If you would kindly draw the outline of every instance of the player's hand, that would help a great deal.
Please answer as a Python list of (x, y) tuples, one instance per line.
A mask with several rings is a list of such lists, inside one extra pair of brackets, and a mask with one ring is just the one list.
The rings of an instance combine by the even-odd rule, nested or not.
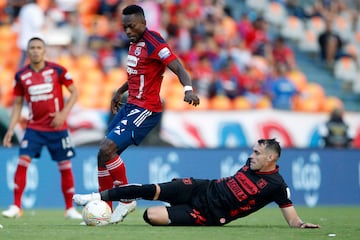
[(117, 113), (121, 107), (122, 107), (123, 103), (121, 100), (122, 98), (120, 94), (120, 96), (116, 95), (112, 98), (111, 103), (111, 111), (113, 114), (117, 114)]
[(200, 100), (198, 96), (191, 90), (185, 92), (184, 101), (194, 106), (196, 106), (200, 104)]
[(302, 224), (301, 224), (300, 228), (320, 228), (320, 225), (316, 224), (308, 223), (304, 223)]
[(7, 131), (3, 139), (3, 146), (8, 147), (12, 147), (12, 143), (11, 142), (13, 135), (13, 131)]
[(49, 113), (50, 116), (54, 118), (53, 119), (50, 124), (51, 127), (57, 128), (61, 128), (63, 125), (66, 119), (66, 115), (65, 115), (60, 112), (52, 112), (54, 113)]

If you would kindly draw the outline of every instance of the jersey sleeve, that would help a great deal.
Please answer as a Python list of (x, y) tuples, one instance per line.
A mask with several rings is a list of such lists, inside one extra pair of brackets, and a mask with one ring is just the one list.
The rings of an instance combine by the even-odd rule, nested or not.
[(291, 200), (290, 199), (290, 190), (288, 186), (284, 183), (285, 184), (282, 184), (278, 191), (277, 191), (274, 193), (275, 201), (280, 208), (283, 208), (288, 207), (293, 205)]
[(17, 96), (24, 96), (25, 94), (24, 88), (23, 87), (21, 83), (21, 80), (18, 73), (15, 75), (14, 84), (15, 84), (14, 89), (14, 95)]
[(65, 85), (66, 87), (71, 85), (74, 82), (71, 74), (67, 69), (61, 66), (59, 66), (60, 70), (60, 74), (61, 84)]

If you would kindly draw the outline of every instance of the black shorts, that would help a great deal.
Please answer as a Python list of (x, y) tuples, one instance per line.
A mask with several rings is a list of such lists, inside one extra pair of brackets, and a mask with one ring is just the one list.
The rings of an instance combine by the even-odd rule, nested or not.
[(163, 201), (169, 202), (170, 206), (167, 209), (169, 216), (170, 221), (170, 225), (177, 226), (199, 226), (214, 225), (213, 219), (209, 213), (208, 208), (206, 191), (210, 180), (195, 179), (191, 178), (184, 178), (182, 179), (174, 179), (172, 182), (160, 184), (161, 190), (163, 192), (167, 199), (160, 199)]

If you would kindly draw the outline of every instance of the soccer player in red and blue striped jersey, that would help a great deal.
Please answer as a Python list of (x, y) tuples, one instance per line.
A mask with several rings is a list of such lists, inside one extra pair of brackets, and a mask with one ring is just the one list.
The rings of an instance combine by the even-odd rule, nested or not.
[[(172, 51), (170, 47), (159, 33), (147, 29), (145, 17), (143, 9), (139, 6), (135, 5), (129, 5), (123, 9), (123, 15), (122, 20), (123, 28), (130, 41), (130, 45), (127, 60), (127, 71), (128, 77), (127, 82), (118, 89), (113, 98), (111, 104), (111, 110), (115, 115), (108, 128), (108, 132), (105, 139), (101, 142), (98, 157), (98, 174), (99, 190), (102, 191), (113, 187), (128, 184), (124, 162), (119, 155), (130, 145), (138, 145), (145, 137), (160, 121), (163, 108), (159, 93), (161, 87), (164, 71), (168, 68), (177, 75), (181, 83), (184, 87), (184, 101), (194, 106), (199, 105), (199, 97), (193, 92), (192, 83), (190, 77), (177, 57)], [(127, 213), (135, 209), (136, 202), (126, 203), (120, 203), (113, 213), (111, 222), (118, 222), (123, 220)], [(120, 108), (122, 97), (127, 90), (128, 94), (127, 102)], [(112, 206), (112, 202), (108, 203)]]
[[(7, 147), (12, 147), (11, 140), (14, 133), (14, 129), (20, 118), (24, 100), (27, 102), (29, 109), (29, 117), (24, 135), (20, 143), (19, 160), (14, 178), (15, 185), (14, 192), (14, 204), (9, 209), (2, 212), (3, 216), (11, 218), (16, 217), (21, 217), (22, 213), (21, 206), (21, 199), (26, 186), (26, 178), (27, 170), (33, 158), (39, 158), (43, 147), (47, 147), (53, 160), (57, 162), (61, 177), (61, 188), (64, 196), (66, 212), (65, 217), (76, 219), (82, 219), (81, 214), (77, 212), (73, 206), (72, 199), (74, 192), (74, 179), (72, 169), (71, 158), (75, 156), (75, 152), (72, 145), (69, 137), (66, 119), (78, 97), (78, 92), (73, 82), (71, 75), (64, 67), (52, 62), (45, 61), (46, 46), (44, 41), (40, 38), (34, 37), (28, 41), (27, 53), (30, 60), (30, 64), (26, 65), (15, 74), (15, 85), (14, 90), (15, 96), (13, 109), (9, 126), (3, 140), (3, 145)], [(64, 85), (71, 94), (65, 103), (62, 89)]]

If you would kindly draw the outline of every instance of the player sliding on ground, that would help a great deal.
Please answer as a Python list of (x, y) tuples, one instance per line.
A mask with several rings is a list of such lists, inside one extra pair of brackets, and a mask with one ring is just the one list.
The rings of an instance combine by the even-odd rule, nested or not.
[(146, 222), (152, 225), (205, 226), (215, 226), (224, 225), (234, 220), (248, 215), (262, 208), (271, 202), (275, 202), (280, 208), (285, 219), (290, 227), (305, 228), (319, 228), (319, 225), (310, 223), (303, 222), (298, 215), (289, 197), (289, 188), (280, 174), (277, 162), (281, 154), (281, 148), (278, 142), (274, 139), (261, 139), (253, 146), (253, 151), (245, 165), (232, 176), (216, 180), (198, 179), (191, 178), (175, 179), (170, 182), (155, 184), (131, 185), (122, 186), (96, 193), (88, 194), (74, 194), (73, 201), (79, 205), (86, 205), (90, 200), (100, 199), (106, 201), (122, 201), (138, 199), (153, 200), (157, 200), (170, 203), (170, 206), (154, 206), (145, 210), (143, 217)]

